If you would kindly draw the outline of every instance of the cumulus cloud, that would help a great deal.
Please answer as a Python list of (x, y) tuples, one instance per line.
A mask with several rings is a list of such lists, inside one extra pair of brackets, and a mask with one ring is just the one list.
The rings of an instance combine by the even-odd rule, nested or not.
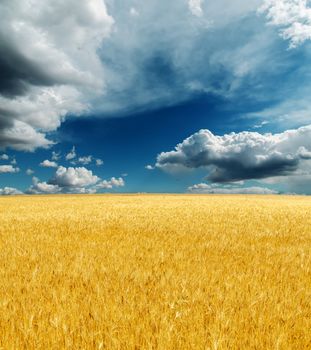
[(75, 168), (71, 167), (67, 168), (60, 165), (52, 178), (46, 182), (41, 182), (37, 177), (33, 177), (33, 183), (25, 193), (32, 194), (38, 194), (43, 193), (47, 194), (60, 193), (96, 193), (97, 191), (116, 188), (125, 186), (124, 178), (117, 178), (113, 177), (109, 180), (102, 180), (91, 171), (83, 167), (79, 167)]
[(56, 162), (55, 161), (45, 160), (39, 164), (41, 165), (39, 166), (43, 167), (52, 168), (56, 168), (58, 166)]
[(53, 178), (46, 182), (42, 182), (36, 177), (33, 178), (33, 184), (28, 189), (25, 193), (32, 194), (44, 194), (67, 193), (93, 193), (97, 190), (91, 185), (94, 185), (100, 180), (97, 176), (93, 175), (92, 171), (88, 170), (85, 168), (71, 168), (73, 167), (66, 168), (62, 166), (59, 166)]
[(157, 156), (156, 167), (166, 170), (177, 169), (194, 169), (204, 167), (208, 170), (207, 180), (214, 182), (231, 182), (249, 179), (261, 179), (271, 177), (291, 175), (303, 170), (306, 171), (311, 171), (310, 163), (311, 137), (311, 125), (277, 134), (262, 134), (255, 132), (248, 132), (232, 133), (221, 136), (217, 136), (208, 130), (201, 130), (183, 141), (175, 147), (175, 150), (168, 152), (163, 152)]
[(100, 179), (95, 175), (93, 175), (92, 171), (82, 167), (72, 168), (74, 167), (65, 168), (67, 167), (59, 166), (55, 174), (54, 178), (49, 181), (50, 184), (58, 185), (59, 187), (66, 188), (74, 188), (85, 187), (96, 184)]
[(20, 169), (16, 167), (14, 167), (11, 165), (0, 165), (0, 174), (5, 173), (15, 173), (19, 172)]
[(155, 168), (155, 167), (151, 165), (147, 165), (146, 164), (145, 169), (150, 170), (154, 170)]
[(0, 160), (9, 160), (9, 156), (7, 154), (4, 154), (0, 155)]
[(290, 47), (294, 48), (306, 41), (311, 39), (311, 9), (309, 0), (265, 0), (262, 6), (260, 8), (258, 12), (265, 13), (269, 24), (280, 27), (280, 35), (285, 39), (290, 41)]
[(188, 188), (188, 191), (192, 193), (219, 194), (277, 194), (278, 192), (274, 190), (272, 190), (268, 188), (258, 186), (244, 187), (231, 186), (225, 187), (221, 187), (215, 186), (212, 184), (201, 183), (192, 186)]
[(112, 177), (110, 180), (104, 180), (97, 184), (97, 189), (111, 189), (115, 187), (123, 187), (125, 186), (125, 182), (124, 182), (123, 178), (119, 177), (119, 178)]
[(38, 178), (37, 177), (33, 177), (33, 183), (31, 187), (25, 192), (28, 194), (53, 194), (58, 193), (62, 190), (61, 189), (58, 185), (49, 184), (46, 182), (40, 182)]
[(3, 187), (5, 188), (0, 188), (0, 195), (8, 195), (6, 196), (13, 195), (18, 195), (23, 194), (22, 192), (15, 188), (9, 187)]
[(89, 110), (88, 101), (90, 97), (102, 92), (104, 88), (103, 72), (100, 60), (97, 53), (103, 39), (109, 35), (114, 20), (108, 14), (103, 0), (61, 1), (54, 1), (50, 3), (38, 0), (29, 1), (21, 0), (2, 0), (0, 6), (1, 17), (0, 30), (0, 70), (1, 74), (0, 93), (0, 147), (9, 147), (17, 149), (30, 151), (38, 147), (47, 147), (53, 144), (46, 136), (47, 132), (55, 130), (68, 113), (79, 115)]

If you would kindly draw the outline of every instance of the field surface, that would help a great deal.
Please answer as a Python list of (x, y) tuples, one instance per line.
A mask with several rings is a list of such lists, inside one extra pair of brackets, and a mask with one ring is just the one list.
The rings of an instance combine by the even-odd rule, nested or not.
[(253, 196), (136, 195), (102, 195), (78, 196), (25, 196), (0, 198), (0, 349), (205, 349), (311, 349), (311, 197)]

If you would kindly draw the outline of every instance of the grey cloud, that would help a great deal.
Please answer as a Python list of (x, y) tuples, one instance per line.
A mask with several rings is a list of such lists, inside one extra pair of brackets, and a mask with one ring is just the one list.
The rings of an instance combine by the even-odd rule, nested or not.
[(207, 177), (207, 180), (214, 182), (228, 182), (252, 179), (258, 179), (275, 176), (286, 175), (291, 173), (298, 169), (299, 161), (299, 157), (286, 156), (276, 153), (269, 156), (256, 164), (249, 164), (243, 159), (243, 155), (241, 155), (241, 159), (237, 158), (227, 159), (220, 159), (211, 163), (215, 167)]
[[(266, 46), (270, 48), (271, 40), (263, 40), (262, 36), (266, 37), (269, 29), (263, 27), (256, 13), (259, 1), (238, 1), (233, 4), (229, 0), (213, 1), (163, 1), (151, 2), (140, 0), (134, 2), (130, 0), (107, 0), (108, 10), (115, 20), (115, 29), (103, 44), (100, 52), (103, 63), (108, 88), (104, 97), (98, 103), (99, 108), (107, 113), (122, 112), (126, 113), (133, 110), (171, 105), (187, 100), (197, 93), (217, 94), (226, 97), (234, 93), (245, 77), (257, 70), (267, 58)], [(257, 35), (259, 26), (261, 26), (261, 35)], [(133, 10), (133, 4), (135, 4), (134, 16), (130, 14)], [(230, 9), (224, 14), (223, 8)], [(202, 16), (192, 14), (202, 12)], [(193, 85), (200, 89), (192, 89)]]
[(220, 136), (216, 136), (208, 130), (202, 130), (186, 139), (175, 147), (174, 151), (160, 153), (157, 158), (156, 167), (166, 170), (185, 168), (192, 169), (206, 167), (208, 173), (207, 180), (214, 182), (232, 182), (250, 179), (262, 179), (270, 177), (283, 176), (291, 175), (304, 168), (311, 170), (311, 164), (308, 162), (311, 158), (311, 125), (292, 130), (289, 130), (279, 134), (260, 134), (256, 132), (249, 132), (233, 133)]
[(68, 115), (96, 114), (106, 116), (173, 105), (187, 100), (198, 94), (212, 94), (227, 98), (242, 97), (250, 91), (261, 99), (266, 90), (262, 78), (276, 71), (277, 62), (271, 61), (271, 49), (275, 39), (270, 34), (272, 29), (264, 26), (264, 18), (255, 14), (261, 0), (212, 1), (186, 0), (167, 1), (123, 0), (73, 0), (48, 2), (37, 0), (3, 0), (0, 4), (1, 19), (0, 28), (0, 106), (0, 147), (30, 151), (40, 147), (52, 146), (48, 133), (57, 129)]
[(64, 1), (56, 0), (51, 3), (37, 0), (30, 2), (23, 0), (3, 0), (0, 4), (1, 19), (0, 32), (0, 147), (31, 151), (39, 147), (48, 147), (53, 143), (47, 139), (47, 133), (56, 130), (64, 119), (69, 113), (79, 115), (88, 111), (90, 98), (103, 92), (104, 86), (104, 77), (101, 63), (97, 54), (97, 50), (103, 40), (110, 32), (113, 20), (107, 13), (105, 3), (101, 0)]
[(271, 194), (278, 194), (278, 191), (272, 190), (268, 188), (259, 186), (244, 187), (232, 186), (224, 187), (214, 186), (210, 184), (202, 183), (191, 186), (191, 187), (187, 188), (190, 193), (205, 194)]
[(51, 86), (57, 82), (53, 81), (53, 77), (49, 76), (44, 69), (40, 67), (18, 51), (14, 46), (13, 48), (11, 43), (4, 37), (0, 34), (0, 94), (9, 97), (26, 94), (28, 89), (29, 84), (38, 85)]

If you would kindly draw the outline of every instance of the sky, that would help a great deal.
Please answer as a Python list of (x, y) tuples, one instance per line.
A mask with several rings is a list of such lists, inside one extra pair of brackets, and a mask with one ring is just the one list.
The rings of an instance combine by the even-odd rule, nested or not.
[(0, 195), (78, 193), (190, 193), (311, 194), (311, 1), (307, 0), (108, 0), (1, 0), (0, 9)]

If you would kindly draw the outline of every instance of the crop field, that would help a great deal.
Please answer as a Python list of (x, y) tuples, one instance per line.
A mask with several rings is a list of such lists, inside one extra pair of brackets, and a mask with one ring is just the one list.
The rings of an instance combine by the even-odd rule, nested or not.
[(58, 195), (54, 196), (23, 196), (0, 198), (0, 349), (212, 349), (311, 349), (311, 198), (291, 196), (143, 195)]

